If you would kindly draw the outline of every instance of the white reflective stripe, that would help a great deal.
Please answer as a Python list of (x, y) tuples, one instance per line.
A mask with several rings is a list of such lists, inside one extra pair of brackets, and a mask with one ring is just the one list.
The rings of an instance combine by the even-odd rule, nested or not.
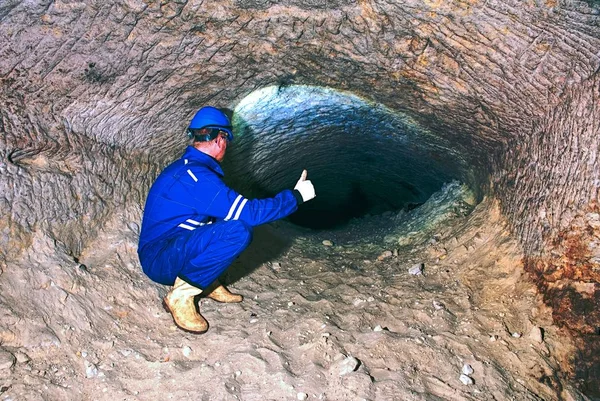
[(227, 221), (231, 218), (233, 214), (235, 209), (239, 202), (242, 197), (241, 193), (235, 200), (230, 209), (227, 216), (226, 216), (224, 220)]
[(188, 164), (188, 160), (186, 159), (184, 159), (184, 164), (187, 165)]
[(197, 178), (189, 168), (187, 171), (188, 173), (196, 183), (198, 180)]
[(184, 228), (188, 230), (195, 230), (195, 227), (193, 227), (183, 223), (182, 223), (178, 225), (179, 227)]
[(194, 225), (201, 226), (205, 224), (191, 219), (187, 219), (186, 222)]
[(244, 199), (240, 205), (234, 218), (234, 220), (238, 220), (239, 217), (244, 207), (248, 200), (249, 199)]

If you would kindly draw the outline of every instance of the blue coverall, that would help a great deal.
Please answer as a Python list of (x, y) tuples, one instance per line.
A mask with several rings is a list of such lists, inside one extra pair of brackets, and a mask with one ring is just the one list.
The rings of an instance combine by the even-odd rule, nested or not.
[(203, 290), (220, 276), (249, 244), (251, 240), (253, 227), (285, 217), (294, 212), (303, 199), (297, 190), (284, 190), (272, 198), (249, 200), (225, 185), (222, 179), (224, 175), (219, 163), (215, 159), (189, 145), (183, 156), (163, 170), (150, 189), (145, 206), (138, 249), (139, 257), (144, 273), (154, 281), (166, 285), (172, 285), (177, 277)]

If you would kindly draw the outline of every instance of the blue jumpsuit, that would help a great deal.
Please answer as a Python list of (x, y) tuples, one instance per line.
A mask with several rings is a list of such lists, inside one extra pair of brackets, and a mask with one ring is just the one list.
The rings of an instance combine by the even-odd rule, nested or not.
[(139, 257), (144, 273), (154, 281), (166, 285), (172, 285), (177, 277), (203, 290), (220, 276), (249, 244), (251, 240), (253, 227), (285, 217), (294, 212), (302, 201), (299, 191), (284, 190), (272, 198), (249, 200), (225, 185), (222, 179), (224, 174), (218, 161), (189, 145), (183, 156), (163, 170), (150, 189), (145, 206), (138, 249)]

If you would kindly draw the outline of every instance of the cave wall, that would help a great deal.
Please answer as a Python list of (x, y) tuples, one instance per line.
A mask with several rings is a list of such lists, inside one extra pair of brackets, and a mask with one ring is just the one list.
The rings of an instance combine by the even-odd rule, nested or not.
[[(592, 3), (569, 1), (344, 1), (321, 3), (309, 1), (112, 1), (9, 1), (0, 4), (0, 173), (3, 259), (14, 257), (29, 244), (32, 231), (44, 229), (75, 256), (115, 210), (143, 204), (147, 189), (158, 170), (184, 148), (182, 133), (191, 116), (201, 105), (233, 106), (251, 91), (268, 85), (308, 84), (346, 90), (409, 115), (428, 130), (444, 136), (480, 175), (492, 174), (488, 187), (499, 199), (527, 253), (526, 265), (546, 292), (550, 283), (585, 283), (588, 302), (598, 301), (597, 205), (600, 176), (598, 169), (599, 129), (600, 10)], [(569, 327), (585, 326), (588, 332), (600, 321), (597, 316)], [(571, 274), (552, 274), (568, 264)]]

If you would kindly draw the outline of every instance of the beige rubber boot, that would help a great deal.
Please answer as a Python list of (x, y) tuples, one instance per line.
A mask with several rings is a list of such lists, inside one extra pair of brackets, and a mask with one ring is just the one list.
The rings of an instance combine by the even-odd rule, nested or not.
[(206, 295), (207, 297), (222, 303), (238, 303), (243, 300), (243, 296), (238, 294), (232, 294), (229, 290), (219, 283), (217, 281), (215, 288), (211, 292)]
[(203, 333), (207, 331), (208, 327), (208, 322), (197, 312), (193, 297), (202, 293), (202, 290), (191, 285), (178, 277), (177, 277), (172, 289), (165, 297), (163, 301), (163, 305), (171, 314), (176, 325), (185, 331), (193, 333)]

